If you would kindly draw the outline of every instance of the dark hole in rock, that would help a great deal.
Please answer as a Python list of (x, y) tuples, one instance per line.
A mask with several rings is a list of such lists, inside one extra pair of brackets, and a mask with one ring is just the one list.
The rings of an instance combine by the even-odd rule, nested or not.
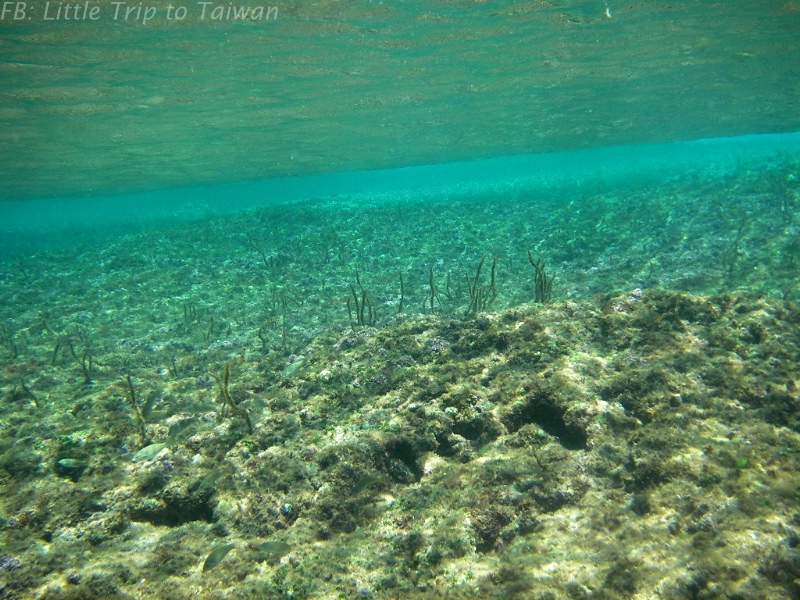
[(484, 421), (480, 418), (474, 418), (472, 419), (457, 421), (453, 424), (452, 432), (460, 435), (469, 440), (478, 440), (485, 429)]
[(503, 420), (509, 432), (514, 433), (524, 425), (530, 423), (538, 425), (547, 433), (556, 437), (564, 448), (570, 450), (581, 450), (586, 448), (587, 437), (585, 431), (576, 425), (567, 423), (564, 419), (564, 409), (560, 407), (546, 391), (540, 390), (526, 396), (523, 403), (515, 405), (505, 416)]
[(459, 420), (455, 421), (452, 428), (453, 433), (461, 436), (468, 440), (482, 444), (493, 440), (502, 435), (502, 427), (489, 413), (483, 413), (467, 419)]
[(418, 452), (411, 440), (404, 438), (389, 440), (385, 445), (385, 449), (386, 455), (390, 458), (399, 460), (409, 469), (417, 481), (422, 477), (423, 472), (422, 468), (418, 465)]
[(436, 452), (439, 456), (448, 457), (455, 456), (461, 449), (460, 439), (447, 432), (442, 432), (436, 435), (437, 447)]
[(165, 494), (161, 502), (145, 502), (131, 511), (131, 520), (136, 521), (145, 521), (157, 526), (175, 527), (188, 522), (199, 521), (214, 522), (212, 496), (213, 490), (209, 492), (198, 493), (187, 495)]

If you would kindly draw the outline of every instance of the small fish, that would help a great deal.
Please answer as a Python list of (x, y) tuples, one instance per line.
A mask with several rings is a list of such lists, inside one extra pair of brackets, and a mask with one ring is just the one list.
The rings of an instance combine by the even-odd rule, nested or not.
[(234, 472), (232, 466), (228, 464), (216, 468), (206, 475), (201, 481), (197, 489), (197, 491), (201, 492), (209, 488), (213, 488), (219, 478), (232, 472)]
[(292, 376), (304, 366), (305, 362), (305, 358), (301, 358), (285, 367), (281, 374), (281, 378), (288, 378)]
[(289, 553), (291, 549), (291, 545), (284, 542), (276, 541), (268, 541), (259, 545), (259, 550), (264, 553), (267, 554), (276, 559), (281, 557)]
[(155, 395), (150, 398), (143, 404), (141, 408), (142, 415), (146, 420), (150, 416), (155, 405), (157, 398)]
[(180, 437), (184, 437), (184, 433), (191, 433), (191, 427), (196, 424), (197, 418), (188, 418), (174, 424), (170, 427), (169, 434), (169, 438), (173, 440)]
[(214, 568), (221, 563), (221, 562), (230, 551), (235, 548), (235, 544), (226, 544), (217, 548), (210, 553), (206, 559), (203, 566), (203, 572), (208, 571)]
[(143, 448), (134, 454), (131, 459), (132, 462), (139, 462), (145, 460), (152, 460), (162, 450), (168, 446), (163, 443), (154, 443)]
[(79, 459), (69, 458), (65, 458), (57, 461), (57, 466), (67, 469), (82, 469), (88, 466), (88, 462)]
[(364, 491), (371, 486), (378, 483), (382, 483), (383, 479), (376, 475), (371, 475), (364, 476), (350, 491), (350, 495), (354, 496), (359, 494)]

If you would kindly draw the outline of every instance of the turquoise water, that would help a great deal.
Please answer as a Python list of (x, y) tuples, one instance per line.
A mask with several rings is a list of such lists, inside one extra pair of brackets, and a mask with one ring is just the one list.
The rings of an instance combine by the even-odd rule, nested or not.
[(625, 190), (682, 178), (697, 177), (719, 178), (770, 162), (779, 162), (800, 152), (800, 134), (772, 134), (701, 140), (660, 145), (637, 145), (534, 155), (509, 156), (465, 162), (370, 171), (332, 173), (281, 178), (259, 181), (181, 188), (121, 195), (78, 198), (58, 198), (0, 203), (0, 232), (7, 240), (0, 252), (1, 258), (51, 245), (69, 243), (76, 236), (110, 234), (154, 224), (177, 223), (289, 203), (325, 200), (361, 207), (421, 202), (425, 203), (467, 199), (534, 198), (538, 195), (571, 197), (582, 192), (592, 193), (602, 189)]
[(24, 199), (121, 193), (324, 172), (358, 171), (567, 150), (799, 130), (800, 13), (794, 1), (629, 3), (583, 0), (476, 2), (289, 1), (277, 4), (278, 17), (265, 22), (201, 19), (201, 7), (190, 2), (183, 21), (167, 20), (166, 0), (143, 3), (157, 12), (147, 23), (115, 15), (115, 6), (97, 2), (97, 20), (44, 21), (44, 3), (31, 3), (24, 20), (7, 13), (0, 23), (0, 126), (0, 197)]

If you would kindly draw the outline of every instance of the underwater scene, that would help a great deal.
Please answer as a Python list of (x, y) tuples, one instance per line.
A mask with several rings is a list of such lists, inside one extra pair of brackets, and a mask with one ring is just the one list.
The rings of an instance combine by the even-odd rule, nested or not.
[(618, 3), (613, 0), (178, 2), (0, 2), (0, 600), (350, 599), (788, 600), (800, 597), (800, 7), (798, 1)]

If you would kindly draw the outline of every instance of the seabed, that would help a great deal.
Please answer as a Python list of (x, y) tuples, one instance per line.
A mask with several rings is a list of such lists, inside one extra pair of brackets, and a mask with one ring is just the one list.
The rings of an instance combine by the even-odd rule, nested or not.
[[(464, 198), (380, 206), (306, 202), (139, 231), (111, 240), (86, 239), (0, 264), (0, 597), (52, 599), (314, 598), (787, 599), (800, 597), (800, 243), (798, 163), (784, 159), (724, 177), (691, 177), (626, 191), (602, 190), (565, 197)], [(534, 261), (554, 280), (549, 294), (537, 282)]]

